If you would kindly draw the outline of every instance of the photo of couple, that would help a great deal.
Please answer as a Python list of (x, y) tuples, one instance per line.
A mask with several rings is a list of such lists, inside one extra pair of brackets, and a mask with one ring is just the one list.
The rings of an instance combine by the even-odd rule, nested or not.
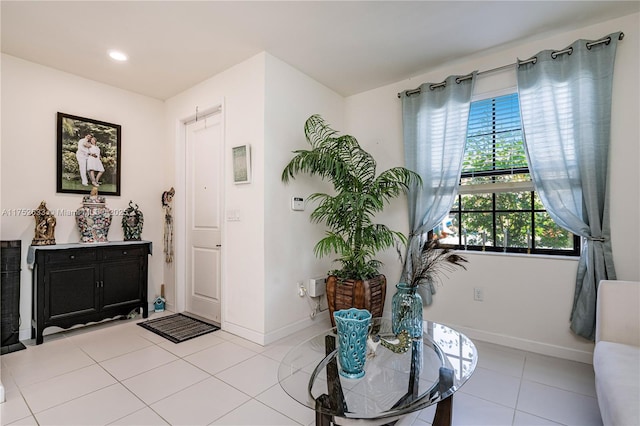
[(78, 163), (81, 181), (83, 186), (88, 186), (87, 172), (88, 170), (92, 185), (96, 187), (100, 186), (100, 179), (105, 170), (100, 157), (100, 149), (97, 145), (97, 140), (93, 135), (87, 134), (86, 136), (78, 141), (78, 148), (76, 152), (76, 158)]
[(57, 192), (87, 193), (94, 187), (100, 187), (100, 194), (120, 195), (120, 154), (121, 126), (91, 119), (58, 113), (58, 159)]

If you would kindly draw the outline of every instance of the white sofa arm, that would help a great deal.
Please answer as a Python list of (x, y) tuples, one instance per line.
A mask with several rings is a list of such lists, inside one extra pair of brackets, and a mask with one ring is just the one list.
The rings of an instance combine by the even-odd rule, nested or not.
[(602, 340), (636, 346), (640, 346), (640, 282), (609, 280), (603, 280), (599, 282), (596, 317), (596, 343)]

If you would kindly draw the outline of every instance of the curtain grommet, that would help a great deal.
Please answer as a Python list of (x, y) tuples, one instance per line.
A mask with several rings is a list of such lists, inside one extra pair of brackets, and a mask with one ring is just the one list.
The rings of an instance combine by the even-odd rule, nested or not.
[(556, 59), (558, 56), (567, 53), (565, 54), (571, 55), (573, 52), (573, 47), (570, 47), (565, 49), (557, 51), (553, 51), (550, 56), (551, 56), (552, 59)]

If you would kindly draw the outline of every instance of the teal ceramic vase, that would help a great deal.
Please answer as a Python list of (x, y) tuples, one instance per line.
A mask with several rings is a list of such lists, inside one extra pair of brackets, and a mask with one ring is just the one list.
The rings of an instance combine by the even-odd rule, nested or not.
[(401, 331), (406, 330), (412, 338), (418, 338), (422, 336), (423, 330), (423, 308), (422, 299), (419, 293), (406, 283), (400, 283), (396, 285), (397, 291), (392, 297), (392, 330), (394, 334), (398, 335)]
[(366, 359), (368, 328), (371, 320), (371, 313), (363, 309), (350, 308), (350, 309), (336, 311), (333, 315), (335, 320), (339, 343), (338, 352), (338, 358), (340, 366), (339, 374), (344, 377), (351, 379), (362, 378), (365, 374), (364, 367)]

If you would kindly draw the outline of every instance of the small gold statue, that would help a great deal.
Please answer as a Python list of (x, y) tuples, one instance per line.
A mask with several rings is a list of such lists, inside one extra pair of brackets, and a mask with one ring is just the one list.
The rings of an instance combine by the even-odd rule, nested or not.
[(55, 245), (55, 233), (56, 219), (54, 215), (47, 209), (45, 200), (44, 202), (43, 200), (33, 214), (35, 221), (35, 235), (31, 245)]
[[(98, 194), (98, 188), (94, 186), (91, 190), (90, 192), (90, 196), (87, 198), (90, 200), (97, 201), (99, 197)], [(83, 197), (86, 198), (88, 197)]]

